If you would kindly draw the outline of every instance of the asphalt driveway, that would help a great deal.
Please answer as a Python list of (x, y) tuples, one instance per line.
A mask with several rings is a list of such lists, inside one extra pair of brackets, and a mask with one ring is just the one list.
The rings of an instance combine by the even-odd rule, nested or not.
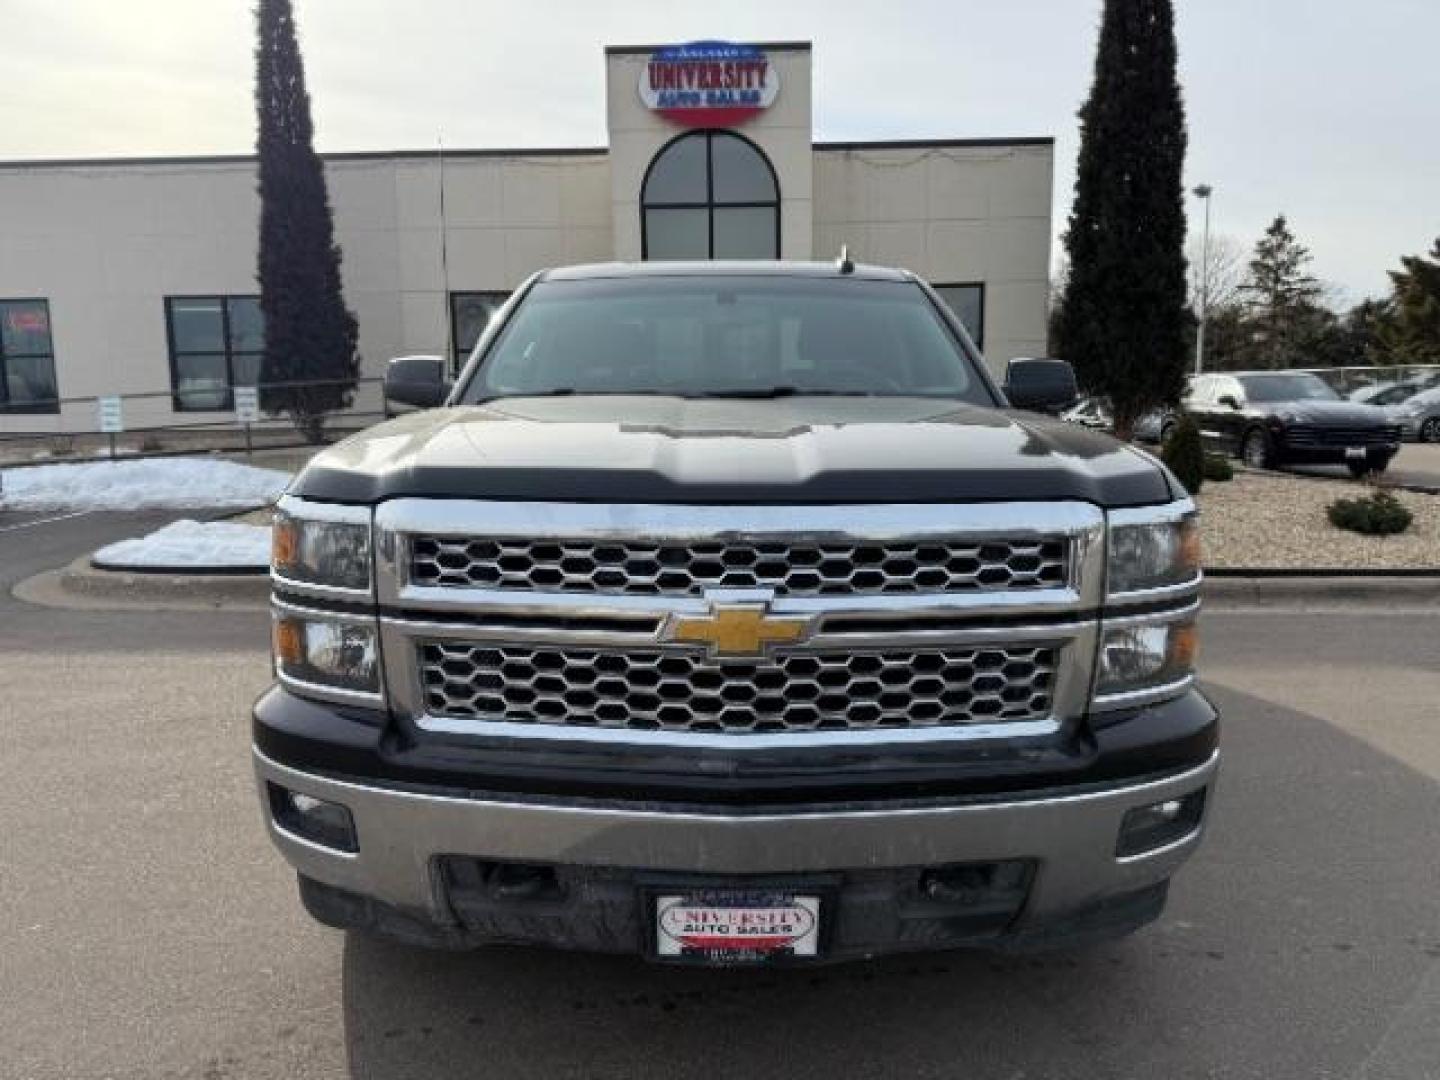
[[(1207, 687), (1226, 715), (1224, 772), (1208, 845), (1178, 879), (1165, 919), (1129, 941), (1081, 952), (1020, 960), (959, 953), (776, 974), (658, 969), (632, 960), (501, 949), (458, 955), (419, 952), (320, 929), (300, 912), (289, 873), (264, 839), (249, 770), (246, 707), (268, 680), (263, 612), (78, 612), (33, 607), (0, 600), (0, 685), (4, 685), (0, 873), (0, 1078), (426, 1077), (1027, 1077), (1423, 1078), (1440, 1075), (1440, 685), (1440, 615), (1420, 608), (1211, 609), (1205, 621)], [(85, 547), (136, 531), (137, 521), (97, 516), (0, 533), (0, 577), (61, 564)]]

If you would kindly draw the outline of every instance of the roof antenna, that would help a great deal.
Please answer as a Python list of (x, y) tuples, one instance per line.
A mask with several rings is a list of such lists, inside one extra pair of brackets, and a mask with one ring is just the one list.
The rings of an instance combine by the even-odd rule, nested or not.
[(855, 264), (850, 255), (849, 249), (847, 244), (842, 244), (839, 256), (837, 260), (837, 268), (839, 273), (843, 275), (853, 274), (855, 268)]

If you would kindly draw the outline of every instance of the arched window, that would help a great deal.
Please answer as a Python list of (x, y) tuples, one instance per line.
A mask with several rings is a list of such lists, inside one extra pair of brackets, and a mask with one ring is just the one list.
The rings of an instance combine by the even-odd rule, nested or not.
[(779, 189), (773, 169), (764, 154), (749, 140), (727, 131), (698, 131), (677, 137), (660, 150), (649, 166), (641, 188), (642, 256), (648, 260), (777, 259), (780, 247)]

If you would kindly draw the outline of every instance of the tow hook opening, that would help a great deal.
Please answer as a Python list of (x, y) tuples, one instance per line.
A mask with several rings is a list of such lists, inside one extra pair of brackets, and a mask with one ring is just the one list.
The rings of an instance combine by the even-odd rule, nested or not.
[(566, 896), (556, 866), (550, 865), (492, 861), (451, 856), (442, 862), (447, 885), (453, 890), (458, 889), (493, 902), (508, 903), (561, 900)]

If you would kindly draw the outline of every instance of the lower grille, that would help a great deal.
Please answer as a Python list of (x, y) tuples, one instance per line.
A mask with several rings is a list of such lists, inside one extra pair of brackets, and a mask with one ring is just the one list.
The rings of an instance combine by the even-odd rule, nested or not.
[(1302, 426), (1293, 426), (1285, 430), (1285, 440), (1291, 446), (1311, 446), (1354, 447), (1389, 444), (1399, 440), (1399, 427), (1343, 428), (1322, 428)]
[(713, 658), (700, 651), (549, 648), (455, 642), (420, 643), (419, 669), (426, 711), (433, 716), (468, 718), (483, 721), (681, 732), (745, 734), (911, 728), (1035, 721), (1051, 714), (1058, 652), (1054, 645), (984, 646), (833, 652), (778, 650), (773, 656), (753, 659)]

